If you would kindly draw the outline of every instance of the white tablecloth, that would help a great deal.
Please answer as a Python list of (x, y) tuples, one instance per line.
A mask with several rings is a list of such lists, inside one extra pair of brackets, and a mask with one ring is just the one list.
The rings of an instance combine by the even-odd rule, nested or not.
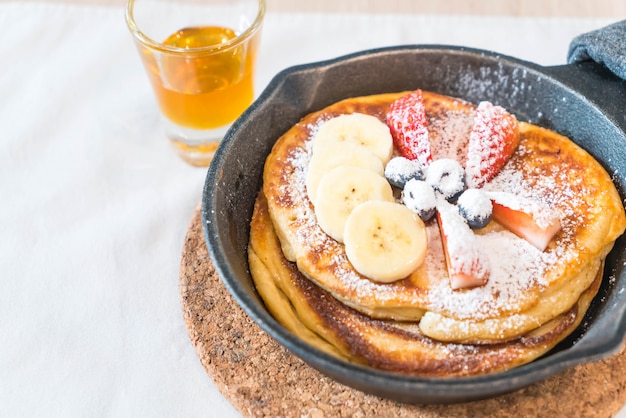
[[(203, 369), (189, 341), (181, 313), (178, 286), (179, 263), (185, 232), (200, 196), (206, 170), (188, 166), (175, 155), (164, 138), (153, 95), (123, 20), (123, 8), (76, 5), (74, 4), (0, 3), (0, 141), (0, 417), (202, 417), (235, 417), (240, 415), (220, 394)], [(409, 15), (366, 15), (268, 14), (266, 20), (258, 69), (258, 90), (263, 88), (273, 75), (285, 67), (375, 47), (409, 43), (430, 43), (460, 45), (489, 49), (546, 65), (564, 64), (570, 38), (612, 22), (605, 19), (550, 19)]]

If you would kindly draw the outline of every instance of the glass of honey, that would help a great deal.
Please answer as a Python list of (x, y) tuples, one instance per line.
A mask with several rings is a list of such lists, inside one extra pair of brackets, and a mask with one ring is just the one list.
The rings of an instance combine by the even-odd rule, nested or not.
[(266, 7), (265, 0), (128, 0), (126, 12), (126, 23), (133, 36), (154, 91), (165, 125), (167, 136), (181, 157), (190, 164), (197, 166), (207, 166), (224, 135), (232, 123), (254, 100), (254, 72), (262, 25)]

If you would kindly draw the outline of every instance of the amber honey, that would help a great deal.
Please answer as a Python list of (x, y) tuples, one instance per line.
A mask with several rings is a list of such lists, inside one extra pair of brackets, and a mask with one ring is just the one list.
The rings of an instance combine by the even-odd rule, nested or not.
[[(224, 27), (212, 26), (183, 28), (167, 38), (163, 43), (181, 49), (180, 53), (164, 54), (159, 57), (148, 55), (144, 56), (150, 63), (152, 80), (159, 105), (164, 115), (175, 124), (189, 128), (204, 130), (218, 128), (230, 123), (240, 115), (253, 100), (253, 68), (256, 45), (245, 44), (229, 47), (226, 43), (238, 35), (232, 30)], [(194, 48), (220, 45), (224, 44), (223, 50), (199, 51)]]

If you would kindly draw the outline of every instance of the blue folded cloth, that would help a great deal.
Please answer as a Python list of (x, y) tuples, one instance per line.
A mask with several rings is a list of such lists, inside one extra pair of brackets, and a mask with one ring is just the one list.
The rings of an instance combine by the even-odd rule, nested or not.
[(574, 38), (570, 44), (567, 59), (568, 63), (574, 63), (588, 60), (592, 60), (604, 65), (612, 72), (619, 77), (626, 80), (626, 20), (621, 21), (593, 31), (582, 34)]

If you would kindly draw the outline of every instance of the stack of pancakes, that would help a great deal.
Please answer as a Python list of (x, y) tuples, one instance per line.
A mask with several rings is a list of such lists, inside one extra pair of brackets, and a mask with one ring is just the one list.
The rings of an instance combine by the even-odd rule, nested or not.
[[(249, 259), (251, 272), (258, 291), (272, 315), (293, 333), (317, 348), (345, 359), (385, 370), (430, 377), (470, 376), (502, 371), (529, 362), (547, 352), (579, 326), (602, 281), (604, 259), (626, 227), (626, 217), (620, 197), (610, 177), (598, 162), (567, 138), (531, 124), (520, 123), (520, 144), (503, 170), (485, 186), (486, 190), (508, 192), (530, 198), (560, 213), (562, 228), (545, 251), (541, 252), (494, 221), (476, 233), (491, 262), (492, 270), (488, 285), (469, 289), (453, 290), (450, 286), (437, 220), (427, 221), (428, 247), (424, 263), (407, 278), (391, 283), (378, 283), (359, 274), (350, 264), (342, 244), (327, 236), (317, 224), (313, 205), (307, 197), (305, 182), (313, 136), (323, 123), (336, 116), (358, 112), (375, 116), (383, 122), (390, 104), (405, 93), (393, 93), (346, 99), (305, 117), (279, 138), (266, 161), (262, 189), (256, 201), (250, 232)], [(424, 91), (433, 158), (453, 158), (463, 161), (475, 106), (465, 101)]]

